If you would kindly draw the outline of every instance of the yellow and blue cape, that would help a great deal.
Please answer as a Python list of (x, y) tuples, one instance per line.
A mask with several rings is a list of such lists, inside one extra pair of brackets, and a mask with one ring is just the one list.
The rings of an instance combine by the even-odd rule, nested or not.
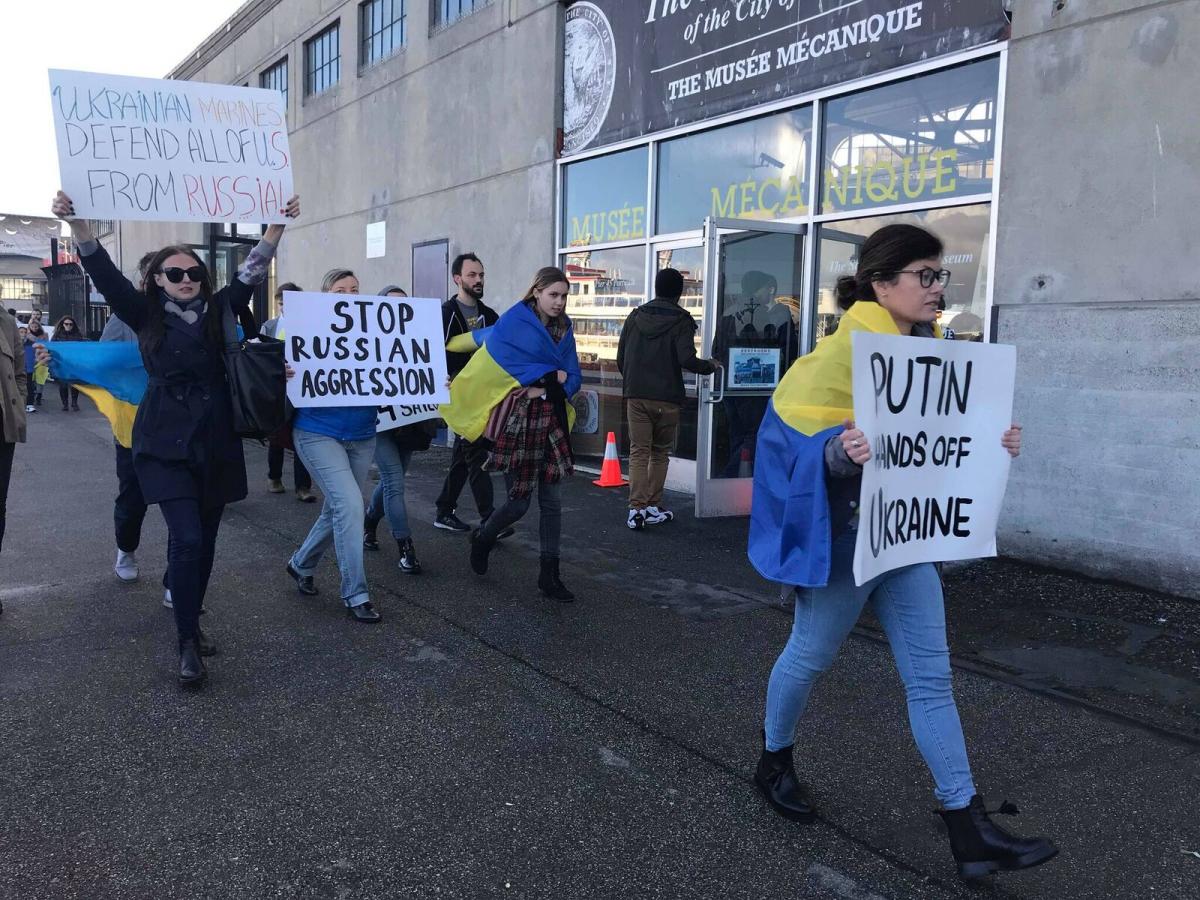
[(56, 380), (71, 383), (92, 400), (109, 421), (115, 438), (124, 448), (132, 447), (132, 429), (137, 410), (145, 391), (148, 380), (138, 345), (125, 342), (50, 342), (44, 344), (51, 356), (50, 371)]
[[(439, 407), (439, 411), (453, 432), (473, 442), (483, 434), (492, 410), (517, 387), (533, 385), (547, 374), (560, 370), (567, 372), (567, 380), (563, 387), (569, 398), (581, 388), (582, 380), (573, 327), (556, 343), (535, 313), (525, 302), (519, 302), (502, 314), (494, 326), (453, 337), (446, 347), (453, 352), (474, 352), (469, 362), (451, 382), (450, 403)], [(574, 418), (573, 406), (567, 404), (568, 418)]]
[(828, 440), (844, 430), (843, 421), (853, 418), (851, 335), (855, 331), (900, 334), (890, 314), (875, 302), (860, 301), (852, 305), (833, 334), (820, 341), (813, 352), (795, 361), (775, 390), (758, 431), (748, 549), (750, 562), (765, 578), (792, 586), (825, 587), (829, 580), (831, 552), (831, 524), (825, 477), (824, 448)]

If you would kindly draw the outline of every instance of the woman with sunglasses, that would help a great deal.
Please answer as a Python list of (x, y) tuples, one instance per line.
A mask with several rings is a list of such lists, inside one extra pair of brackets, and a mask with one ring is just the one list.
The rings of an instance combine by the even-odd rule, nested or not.
[[(905, 688), (911, 732), (933, 778), (961, 877), (974, 879), (1000, 869), (1022, 869), (1045, 862), (1058, 852), (1050, 840), (1015, 838), (993, 823), (973, 782), (961, 724), (952, 692), (942, 585), (932, 562), (902, 567), (856, 587), (852, 569), (857, 532), (862, 468), (871, 458), (871, 440), (844, 415), (851, 407), (851, 334), (856, 331), (923, 337), (942, 336), (935, 319), (949, 273), (942, 268), (943, 243), (932, 233), (911, 225), (889, 225), (873, 233), (860, 248), (856, 275), (839, 278), (836, 297), (846, 312), (836, 332), (795, 363), (775, 391), (759, 432), (749, 543), (750, 560), (765, 578), (795, 587), (794, 624), (789, 641), (773, 667), (767, 688), (763, 749), (754, 778), (759, 789), (776, 812), (795, 821), (811, 821), (816, 815), (803, 793), (793, 765), (793, 737), (817, 678), (828, 666), (869, 602), (888, 637)], [(1013, 458), (1021, 449), (1021, 429), (1014, 424), (996, 438)]]
[[(55, 326), (51, 341), (55, 342), (74, 341), (80, 341), (85, 340), (77, 326), (73, 317), (68, 315), (61, 318)], [(65, 382), (59, 382), (58, 389), (63, 411), (72, 410), (78, 412), (78, 408), (79, 390)]]
[[(168, 528), (168, 581), (178, 633), (180, 684), (190, 687), (202, 684), (207, 674), (202, 657), (215, 653), (215, 648), (200, 629), (199, 616), (213, 565), (217, 533), (225, 505), (245, 498), (247, 490), (242, 444), (233, 427), (232, 407), (223, 359), (223, 312), (247, 310), (256, 283), (262, 280), (284, 228), (272, 224), (229, 285), (214, 293), (206, 267), (190, 247), (170, 245), (157, 251), (149, 263), (143, 293), (124, 277), (95, 239), (86, 220), (76, 218), (71, 199), (60, 190), (52, 204), (53, 214), (69, 223), (85, 270), (116, 316), (137, 333), (140, 351), (149, 379), (133, 428), (133, 464), (146, 504), (158, 504)], [(291, 219), (299, 215), (299, 199), (293, 196), (285, 212)]]

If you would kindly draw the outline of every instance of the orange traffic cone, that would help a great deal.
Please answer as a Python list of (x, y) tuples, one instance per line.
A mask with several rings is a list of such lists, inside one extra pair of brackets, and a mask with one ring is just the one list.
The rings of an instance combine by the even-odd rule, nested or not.
[(749, 448), (743, 448), (740, 455), (738, 473), (738, 477), (753, 477), (753, 465)]
[(607, 436), (606, 447), (600, 477), (592, 483), (601, 487), (623, 487), (627, 485), (627, 481), (622, 477), (617, 451), (615, 433), (610, 431)]

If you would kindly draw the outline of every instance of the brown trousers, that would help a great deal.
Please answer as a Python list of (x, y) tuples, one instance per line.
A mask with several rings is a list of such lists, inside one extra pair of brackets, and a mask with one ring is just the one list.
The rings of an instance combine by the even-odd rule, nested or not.
[(630, 509), (640, 510), (660, 504), (667, 473), (670, 453), (674, 446), (680, 419), (680, 405), (668, 402), (636, 399), (628, 399), (627, 403), (630, 443), (629, 477), (630, 481)]

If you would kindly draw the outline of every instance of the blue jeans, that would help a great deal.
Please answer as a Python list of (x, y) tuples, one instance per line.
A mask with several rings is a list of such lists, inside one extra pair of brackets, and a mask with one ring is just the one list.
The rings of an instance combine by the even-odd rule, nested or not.
[(412, 454), (412, 450), (400, 450), (392, 439), (385, 435), (376, 439), (375, 460), (381, 478), (373, 494), (367, 513), (367, 518), (375, 522), (382, 520), (386, 514), (392, 535), (397, 541), (411, 537), (407, 514), (405, 496), (405, 478)]
[(325, 551), (333, 544), (341, 575), (341, 597), (347, 607), (359, 606), (369, 600), (363, 556), (362, 528), (364, 516), (363, 486), (374, 453), (375, 437), (359, 441), (346, 441), (294, 428), (293, 439), (295, 450), (324, 496), (321, 512), (304, 542), (291, 559), (292, 567), (303, 576), (314, 575)]
[(837, 651), (857, 621), (864, 606), (869, 600), (888, 638), (905, 689), (911, 732), (935, 782), (935, 795), (947, 809), (965, 808), (975, 792), (962, 729), (952, 693), (942, 587), (934, 565), (927, 563), (910, 566), (884, 574), (860, 587), (855, 587), (852, 569), (856, 532), (851, 530), (833, 542), (829, 586), (815, 589), (796, 588), (794, 626), (787, 645), (773, 667), (767, 690), (765, 729), (767, 750), (779, 750), (793, 743), (796, 726), (805, 709), (814, 682), (832, 663)]

